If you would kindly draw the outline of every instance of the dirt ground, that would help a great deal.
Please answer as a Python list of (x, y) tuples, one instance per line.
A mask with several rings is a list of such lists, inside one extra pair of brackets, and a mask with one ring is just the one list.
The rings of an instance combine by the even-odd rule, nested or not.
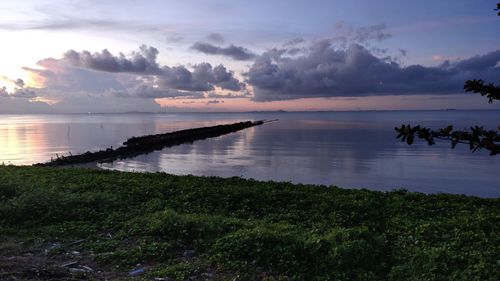
[(126, 277), (126, 273), (121, 275), (113, 272), (109, 269), (99, 267), (93, 260), (93, 253), (84, 251), (74, 250), (80, 241), (63, 244), (57, 242), (51, 243), (46, 242), (27, 246), (22, 242), (12, 237), (1, 237), (0, 241), (0, 280), (4, 281), (19, 280), (118, 280)]

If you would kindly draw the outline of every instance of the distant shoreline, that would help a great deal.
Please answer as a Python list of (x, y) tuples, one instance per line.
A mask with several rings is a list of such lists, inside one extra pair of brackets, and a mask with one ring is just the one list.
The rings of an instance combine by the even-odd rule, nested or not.
[(473, 109), (446, 108), (442, 109), (396, 109), (392, 110), (390, 109), (344, 110), (311, 110), (297, 111), (287, 110), (265, 111), (180, 111), (168, 112), (164, 111), (156, 112), (142, 112), (138, 111), (118, 112), (92, 112), (89, 114), (88, 112), (72, 113), (56, 112), (34, 113), (0, 113), (0, 115), (86, 115), (90, 116), (95, 115), (111, 115), (134, 114), (206, 114), (265, 114), (288, 113), (331, 113), (370, 112), (370, 113), (375, 112), (465, 112), (470, 111), (475, 112), (480, 111), (485, 112), (500, 111), (500, 109)]

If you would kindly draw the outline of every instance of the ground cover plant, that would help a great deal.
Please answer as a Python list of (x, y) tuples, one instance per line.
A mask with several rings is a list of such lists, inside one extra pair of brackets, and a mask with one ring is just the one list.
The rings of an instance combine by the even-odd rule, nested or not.
[(77, 169), (0, 166), (0, 280), (337, 280), (500, 280), (500, 200), (446, 194), (428, 195), (401, 190), (382, 192), (285, 183), (265, 182), (235, 178), (180, 176)]

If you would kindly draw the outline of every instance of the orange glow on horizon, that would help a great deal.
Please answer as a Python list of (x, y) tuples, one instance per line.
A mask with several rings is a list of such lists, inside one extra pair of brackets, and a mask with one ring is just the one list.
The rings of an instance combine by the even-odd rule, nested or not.
[[(155, 101), (163, 107), (171, 107), (184, 108), (196, 110), (225, 111), (270, 111), (277, 110), (300, 111), (315, 111), (340, 110), (355, 109), (356, 103), (361, 106), (358, 100), (338, 98), (312, 98), (292, 100), (265, 102), (255, 102), (247, 98), (233, 98), (229, 99), (217, 98), (209, 98), (198, 100), (182, 99), (156, 99)], [(366, 103), (362, 107), (367, 108)], [(218, 103), (213, 103), (213, 101), (218, 101)]]
[[(369, 110), (418, 110), (423, 108), (433, 110), (441, 110), (449, 107), (450, 102), (453, 102), (453, 107), (459, 109), (476, 109), (484, 108), (484, 104), (483, 100), (471, 95), (457, 94), (440, 97), (441, 102), (434, 102), (431, 107), (428, 103), (437, 97), (430, 95), (398, 95), (376, 96), (353, 97), (315, 98), (307, 98), (292, 100), (265, 102), (255, 102), (247, 98), (237, 98), (225, 99), (221, 98), (189, 99), (155, 99), (156, 102), (167, 110), (172, 107), (189, 111), (231, 111), (235, 112), (246, 111), (274, 111), (278, 110), (293, 111), (346, 111)], [(219, 103), (212, 103), (215, 99)], [(495, 108), (493, 103), (490, 108)]]

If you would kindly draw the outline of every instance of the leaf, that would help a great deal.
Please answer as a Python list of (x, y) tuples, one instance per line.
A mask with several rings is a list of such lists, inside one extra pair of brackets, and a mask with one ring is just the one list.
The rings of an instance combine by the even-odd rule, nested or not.
[(409, 135), (407, 138), (407, 144), (409, 145), (413, 144), (414, 140), (414, 136), (413, 135)]

